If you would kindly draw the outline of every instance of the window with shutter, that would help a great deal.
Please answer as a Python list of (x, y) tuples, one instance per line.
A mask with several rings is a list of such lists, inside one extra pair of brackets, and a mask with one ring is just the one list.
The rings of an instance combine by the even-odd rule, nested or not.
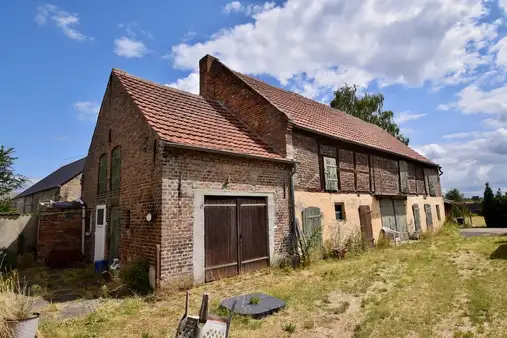
[(400, 185), (400, 189), (401, 193), (407, 193), (409, 192), (408, 179), (408, 166), (406, 161), (399, 161), (399, 165)]
[(121, 157), (121, 148), (119, 147), (115, 147), (112, 152), (111, 165), (111, 191), (116, 191), (120, 189), (120, 179)]
[(107, 158), (106, 154), (105, 154), (100, 157), (99, 161), (99, 165), (98, 186), (98, 193), (102, 193), (106, 192), (107, 171)]
[(338, 191), (338, 179), (336, 159), (331, 157), (323, 157), (324, 168), (325, 190), (328, 191)]

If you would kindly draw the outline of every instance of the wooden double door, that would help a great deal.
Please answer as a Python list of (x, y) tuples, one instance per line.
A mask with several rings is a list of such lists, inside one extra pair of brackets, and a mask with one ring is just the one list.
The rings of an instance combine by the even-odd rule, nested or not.
[(382, 198), (380, 201), (380, 207), (382, 223), (382, 227), (383, 226), (399, 232), (406, 237), (408, 234), (407, 218), (406, 203), (406, 199), (401, 199)]
[(204, 213), (205, 280), (210, 281), (235, 275), (240, 273), (260, 269), (269, 265), (269, 244), (268, 225), (267, 202), (265, 197), (235, 197), (209, 196), (205, 198)]

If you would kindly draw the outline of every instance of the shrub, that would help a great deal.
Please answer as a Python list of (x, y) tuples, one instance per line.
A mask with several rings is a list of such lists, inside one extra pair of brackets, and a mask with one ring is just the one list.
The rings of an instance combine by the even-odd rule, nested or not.
[(0, 248), (0, 272), (4, 272), (12, 270), (16, 268), (17, 266), (17, 256), (14, 252), (10, 251), (5, 248)]
[(141, 294), (146, 294), (152, 291), (149, 280), (149, 263), (144, 258), (138, 258), (125, 265), (121, 268), (120, 277), (129, 288), (134, 291)]
[(31, 297), (30, 290), (27, 286), (26, 282), (20, 280), (19, 274), (15, 270), (5, 275), (0, 272), (0, 337), (8, 337), (12, 335), (12, 333), (7, 325), (7, 320), (21, 320), (29, 318), (33, 316), (33, 311), (35, 304), (35, 299)]

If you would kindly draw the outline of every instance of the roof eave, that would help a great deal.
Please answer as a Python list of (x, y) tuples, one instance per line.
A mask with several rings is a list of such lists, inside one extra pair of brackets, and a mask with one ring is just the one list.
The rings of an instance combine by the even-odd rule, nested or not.
[(235, 152), (226, 150), (222, 150), (205, 147), (189, 145), (185, 144), (169, 142), (170, 141), (163, 141), (164, 145), (175, 148), (191, 150), (202, 151), (217, 154), (227, 155), (255, 159), (269, 161), (287, 164), (293, 164), (297, 162), (289, 159), (279, 158), (273, 158), (256, 155)]
[(420, 163), (437, 167), (440, 167), (440, 165), (436, 163), (429, 161), (423, 161), (394, 152), (381, 149), (368, 145), (357, 142), (352, 141), (343, 139), (329, 134), (317, 131), (317, 130), (305, 127), (293, 122), (294, 127), (298, 129), (304, 130), (312, 133), (324, 136), (330, 138), (342, 141), (347, 143), (354, 144), (360, 146), (377, 151), (387, 153), (413, 161), (416, 161)]

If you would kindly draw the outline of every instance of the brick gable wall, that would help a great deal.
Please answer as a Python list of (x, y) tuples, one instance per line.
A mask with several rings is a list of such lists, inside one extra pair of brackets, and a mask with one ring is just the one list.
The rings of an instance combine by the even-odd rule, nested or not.
[[(159, 154), (160, 145), (158, 139), (146, 122), (144, 118), (114, 75), (112, 75), (108, 84), (99, 115), (86, 162), (83, 179), (82, 198), (86, 204), (94, 227), (95, 219), (95, 207), (100, 204), (107, 204), (107, 223), (111, 224), (111, 208), (115, 206), (120, 208), (120, 259), (124, 262), (135, 256), (141, 256), (147, 258), (153, 265), (156, 260), (156, 252), (155, 245), (160, 244), (161, 228), (162, 221), (160, 217), (156, 217), (152, 222), (147, 222), (145, 218), (147, 213), (160, 211), (161, 195), (161, 170)], [(111, 165), (111, 152), (117, 146), (121, 146), (121, 154), (120, 191), (110, 191)], [(105, 193), (98, 194), (98, 169), (99, 159), (103, 154), (107, 154), (107, 189)], [(86, 240), (86, 250), (88, 258), (93, 259), (94, 247), (93, 228), (91, 234)], [(108, 242), (105, 245), (107, 258)], [(105, 231), (108, 238), (109, 226)], [(111, 143), (109, 139), (109, 132), (111, 132)]]
[(240, 192), (263, 192), (274, 193), (275, 215), (275, 253), (283, 255), (289, 245), (290, 236), (289, 213), (289, 181), (290, 165), (258, 160), (170, 148), (164, 150), (162, 189), (162, 250), (161, 254), (162, 278), (167, 280), (186, 277), (192, 280), (193, 268), (193, 262), (194, 190), (199, 189), (206, 189), (215, 191)]
[(230, 70), (218, 62), (214, 62), (214, 57), (207, 56), (200, 61), (201, 91), (202, 96), (218, 100), (233, 113), (265, 142), (269, 145), (277, 152), (285, 157), (287, 154), (286, 138), (288, 126), (288, 121), (284, 115), (263, 97), (253, 90), (247, 85), (236, 75)]

